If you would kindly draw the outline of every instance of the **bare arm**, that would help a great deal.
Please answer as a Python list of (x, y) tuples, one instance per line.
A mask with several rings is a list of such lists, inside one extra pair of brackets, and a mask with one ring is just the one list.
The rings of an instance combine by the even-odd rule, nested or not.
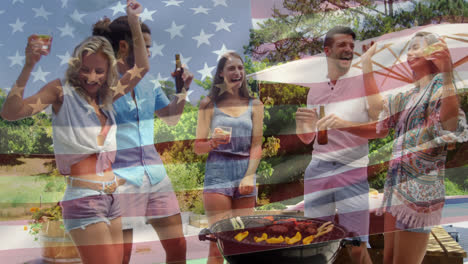
[(187, 90), (188, 90), (193, 79), (193, 74), (184, 68), (184, 71), (182, 75), (182, 78), (184, 82), (184, 88), (182, 89), (182, 93), (176, 95), (169, 105), (163, 108), (156, 111), (155, 112), (158, 118), (162, 119), (167, 125), (172, 126), (177, 124), (180, 119), (182, 113), (186, 102)]
[(252, 135), (250, 153), (249, 162), (247, 170), (244, 177), (241, 181), (239, 188), (239, 192), (242, 194), (248, 194), (253, 192), (253, 188), (256, 188), (253, 184), (254, 177), (262, 156), (262, 148), (263, 126), (264, 110), (262, 102), (257, 99), (253, 101), (253, 105), (252, 124), (253, 124), (252, 131)]
[(458, 125), (458, 114), (460, 106), (457, 94), (456, 93), (456, 89), (453, 84), (452, 78), (444, 75), (444, 84), (442, 88), (440, 118), (441, 123), (444, 130), (455, 131)]
[(120, 79), (115, 87), (111, 87), (114, 92), (113, 100), (116, 100), (125, 94), (133, 90), (134, 88), (149, 70), (149, 65), (148, 56), (146, 52), (146, 44), (145, 44), (138, 17), (142, 10), (142, 6), (138, 2), (134, 0), (127, 0), (127, 12), (128, 20), (132, 35), (134, 58), (135, 56), (135, 64), (133, 68), (128, 70)]
[(26, 59), (25, 64), (15, 84), (11, 89), (5, 101), (0, 114), (4, 119), (12, 121), (31, 116), (40, 112), (52, 103), (54, 106), (54, 110), (58, 111), (61, 105), (61, 99), (62, 88), (59, 80), (52, 81), (44, 86), (35, 94), (23, 100), (24, 91), (33, 69), (42, 56), (48, 54), (48, 52), (41, 49), (41, 44), (38, 40), (37, 35), (31, 35), (28, 39), (28, 43), (25, 51)]
[(200, 103), (198, 114), (198, 120), (196, 132), (196, 137), (194, 145), (194, 151), (196, 154), (201, 155), (210, 152), (213, 148), (213, 143), (209, 139), (209, 133), (211, 126), (211, 122), (213, 114), (213, 105), (210, 99), (206, 96)]
[(316, 113), (315, 109), (302, 108), (298, 108), (296, 115), (296, 133), (300, 140), (307, 145), (311, 143), (315, 139), (316, 123), (318, 119), (317, 113)]
[(443, 130), (456, 131), (458, 124), (458, 116), (460, 104), (458, 98), (455, 87), (453, 83), (453, 66), (451, 56), (447, 45), (443, 38), (439, 38), (440, 41), (432, 45), (440, 47), (440, 50), (436, 51), (429, 56), (429, 58), (443, 74), (443, 82), (441, 98), (440, 119), (442, 126)]
[(377, 86), (374, 75), (373, 71), (372, 60), (372, 56), (376, 53), (377, 44), (373, 44), (366, 52), (362, 57), (363, 75), (366, 98), (369, 107), (368, 110), (368, 114), (371, 120), (374, 121), (378, 120), (380, 114), (383, 109), (383, 99)]

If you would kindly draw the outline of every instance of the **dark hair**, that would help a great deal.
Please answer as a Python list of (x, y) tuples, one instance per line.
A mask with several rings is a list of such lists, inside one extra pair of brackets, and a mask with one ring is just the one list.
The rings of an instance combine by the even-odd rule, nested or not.
[(326, 34), (324, 42), (324, 47), (330, 47), (332, 46), (334, 41), (334, 37), (336, 34), (340, 34), (351, 35), (354, 41), (356, 37), (356, 36), (355, 32), (350, 28), (349, 27), (341, 26), (335, 26), (335, 27), (329, 30)]
[[(116, 58), (119, 50), (119, 42), (124, 39), (129, 45), (130, 49), (128, 50), (133, 54), (133, 44), (131, 31), (127, 16), (122, 16), (117, 18), (112, 21), (109, 18), (105, 17), (93, 25), (92, 35), (97, 36), (102, 36), (108, 39), (112, 46), (115, 54)], [(151, 34), (149, 27), (142, 22), (141, 27), (142, 32), (145, 33)]]
[[(243, 64), (243, 60), (240, 55), (234, 52), (228, 52), (222, 56), (218, 62), (215, 75), (214, 75), (213, 79), (212, 86), (208, 95), (208, 96), (213, 102), (217, 102), (223, 98), (224, 94), (219, 96), (220, 88), (216, 85), (220, 84), (224, 84), (224, 78), (220, 76), (220, 75), (224, 68), (226, 63), (230, 57), (232, 57), (240, 59)], [(245, 74), (244, 75), (244, 80), (240, 89), (239, 92), (242, 97), (248, 98), (252, 98), (250, 95)]]

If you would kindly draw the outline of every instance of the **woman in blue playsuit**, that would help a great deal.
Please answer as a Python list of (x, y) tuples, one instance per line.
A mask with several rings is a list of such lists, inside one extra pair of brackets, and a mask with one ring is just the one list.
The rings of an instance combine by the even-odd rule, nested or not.
[[(224, 218), (249, 214), (253, 212), (256, 198), (256, 182), (255, 175), (261, 156), (261, 149), (263, 122), (263, 105), (261, 101), (250, 96), (245, 76), (244, 63), (238, 54), (230, 52), (222, 56), (218, 63), (215, 75), (213, 79), (213, 85), (208, 96), (201, 101), (198, 116), (198, 123), (194, 148), (197, 154), (209, 153), (206, 164), (204, 188), (204, 206), (210, 225)], [(208, 263), (222, 263), (223, 259), (213, 241), (210, 245)]]

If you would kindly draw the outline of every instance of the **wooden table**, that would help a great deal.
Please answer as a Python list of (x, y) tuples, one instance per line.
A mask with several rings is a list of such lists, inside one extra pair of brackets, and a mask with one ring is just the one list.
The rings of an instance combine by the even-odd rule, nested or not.
[[(461, 246), (449, 235), (443, 227), (437, 226), (432, 229), (427, 248), (425, 257), (422, 264), (463, 264), (463, 259), (467, 257), (467, 254)], [(383, 234), (375, 234), (370, 236), (370, 243), (372, 247), (368, 249), (370, 255), (372, 260), (373, 264), (379, 264), (383, 263)], [(351, 259), (350, 259), (346, 249), (342, 249), (334, 264), (351, 263)]]
[(427, 248), (426, 255), (424, 259), (423, 264), (433, 264), (437, 263), (446, 264), (463, 264), (463, 258), (467, 258), (467, 254), (461, 246), (447, 233), (445, 229), (440, 226), (436, 226), (432, 230)]

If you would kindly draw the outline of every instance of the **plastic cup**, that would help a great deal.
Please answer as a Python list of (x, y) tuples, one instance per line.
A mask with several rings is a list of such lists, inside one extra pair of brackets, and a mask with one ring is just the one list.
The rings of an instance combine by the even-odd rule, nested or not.
[(230, 143), (232, 131), (232, 127), (220, 126), (219, 126), (215, 128), (213, 133), (215, 136), (216, 137), (220, 137), (223, 139), (224, 143), (225, 144)]
[(41, 49), (45, 51), (50, 52), (52, 40), (52, 36), (50, 35), (41, 34), (39, 35), (38, 36), (39, 41), (40, 40), (42, 44)]

